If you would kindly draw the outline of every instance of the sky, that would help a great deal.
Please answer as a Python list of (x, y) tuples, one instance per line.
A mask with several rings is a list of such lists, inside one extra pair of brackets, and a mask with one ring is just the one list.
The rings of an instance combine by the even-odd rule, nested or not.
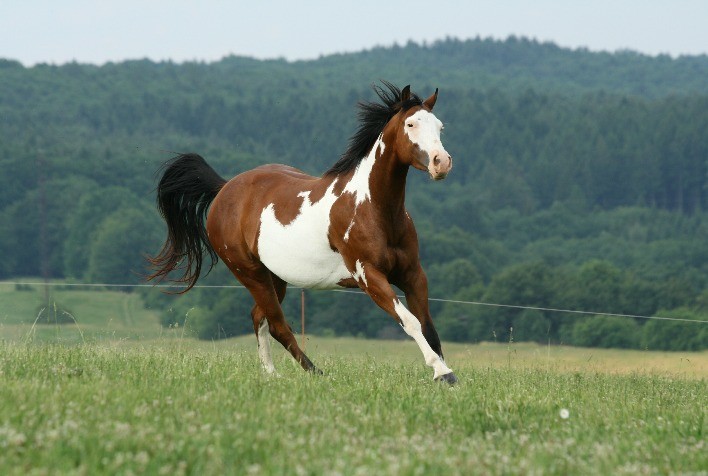
[(0, 0), (0, 58), (18, 60), (27, 67), (40, 63), (61, 64), (73, 61), (96, 64), (146, 58), (156, 61), (215, 61), (232, 54), (257, 58), (314, 59), (322, 55), (359, 51), (378, 46), (402, 45), (410, 40), (421, 43), (452, 37), (462, 39), (479, 37), (501, 39), (516, 35), (571, 48), (587, 48), (593, 51), (614, 51), (628, 49), (649, 55), (668, 54), (672, 56), (708, 54), (708, 0), (479, 0), (459, 1), (437, 0), (350, 0), (346, 1), (306, 0), (253, 0), (249, 1), (205, 0)]

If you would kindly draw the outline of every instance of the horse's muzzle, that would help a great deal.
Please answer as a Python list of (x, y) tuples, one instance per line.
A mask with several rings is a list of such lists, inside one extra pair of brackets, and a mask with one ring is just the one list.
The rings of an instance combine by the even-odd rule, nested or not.
[(452, 168), (452, 158), (446, 151), (440, 150), (433, 153), (428, 165), (428, 170), (431, 177), (435, 180), (441, 180), (446, 177)]

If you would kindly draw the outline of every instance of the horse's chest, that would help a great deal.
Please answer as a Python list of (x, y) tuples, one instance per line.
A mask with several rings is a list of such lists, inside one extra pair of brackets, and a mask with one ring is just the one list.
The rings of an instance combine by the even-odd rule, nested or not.
[(309, 192), (304, 192), (298, 195), (304, 199), (299, 213), (291, 223), (283, 224), (276, 218), (274, 205), (270, 204), (263, 209), (258, 240), (258, 252), (261, 260), (272, 272), (285, 281), (295, 286), (309, 288), (337, 288), (339, 282), (352, 276), (345, 265), (341, 255), (331, 249), (328, 237), (330, 222), (330, 211), (337, 198), (329, 188), (324, 197), (313, 204), (309, 199)]

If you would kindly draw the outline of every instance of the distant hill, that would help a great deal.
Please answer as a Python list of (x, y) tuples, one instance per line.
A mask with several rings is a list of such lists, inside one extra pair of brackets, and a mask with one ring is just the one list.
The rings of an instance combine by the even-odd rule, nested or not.
[[(708, 55), (673, 57), (667, 55), (649, 56), (628, 50), (613, 53), (563, 48), (549, 42), (541, 42), (513, 36), (503, 40), (477, 38), (463, 41), (451, 38), (427, 44), (409, 42), (404, 46), (378, 47), (356, 53), (327, 55), (315, 60), (289, 62), (285, 60), (258, 60), (246, 57), (229, 56), (214, 63), (152, 63), (147, 60), (110, 64), (100, 67), (71, 63), (59, 67), (40, 65), (27, 69), (39, 71), (46, 69), (72, 71), (83, 70), (85, 75), (91, 70), (96, 74), (114, 74), (135, 69), (136, 64), (152, 64), (156, 71), (172, 71), (177, 67), (194, 72), (207, 70), (218, 75), (230, 75), (231, 84), (249, 88), (297, 83), (315, 82), (321, 87), (324, 83), (334, 90), (344, 87), (357, 89), (379, 78), (425, 86), (434, 84), (444, 88), (463, 88), (523, 90), (530, 88), (545, 92), (576, 94), (601, 91), (652, 98), (708, 92)], [(0, 71), (26, 69), (16, 61), (0, 59)]]
[[(514, 90), (521, 91), (529, 88), (551, 93), (579, 94), (599, 91), (655, 98), (670, 95), (708, 93), (708, 56), (685, 56), (674, 59), (666, 55), (651, 57), (627, 50), (614, 53), (562, 48), (552, 43), (542, 43), (524, 38), (510, 37), (506, 40), (482, 39), (465, 40), (447, 39), (427, 45), (421, 45), (411, 42), (402, 47), (378, 48), (358, 53), (328, 56), (313, 62), (294, 63), (292, 67), (308, 67), (324, 76), (329, 75), (334, 79), (347, 81), (368, 80), (384, 73), (397, 80), (406, 80), (415, 84), (434, 84), (442, 87)], [(335, 72), (344, 66), (349, 68), (342, 75)]]
[(39, 65), (28, 69), (13, 61), (0, 61), (0, 118), (0, 147), (6, 172), (0, 180), (0, 210), (36, 184), (36, 152), (43, 151), (48, 177), (80, 176), (104, 185), (124, 185), (145, 194), (152, 186), (149, 170), (170, 151), (196, 150), (205, 153), (226, 176), (263, 162), (289, 162), (315, 175), (337, 160), (356, 124), (355, 102), (374, 97), (369, 85), (384, 78), (427, 95), (439, 86), (441, 93), (436, 111), (450, 125), (445, 129), (454, 155), (461, 156), (451, 180), (470, 185), (480, 184), (480, 196), (495, 196), (485, 184), (501, 181), (514, 192), (493, 205), (532, 209), (574, 196), (604, 208), (637, 203), (690, 210), (708, 205), (704, 157), (708, 87), (708, 57), (651, 57), (630, 52), (604, 53), (565, 49), (552, 44), (511, 37), (504, 41), (481, 39), (462, 41), (449, 39), (426, 45), (410, 44), (294, 62), (231, 57), (212, 63), (156, 63), (145, 60), (95, 66), (72, 63), (61, 66)]
[[(135, 283), (146, 265), (142, 254), (156, 252), (165, 229), (154, 207), (155, 172), (175, 152), (200, 152), (218, 172), (227, 177), (267, 162), (287, 163), (317, 175), (338, 159), (356, 125), (356, 102), (375, 98), (369, 86), (383, 78), (425, 95), (441, 88), (435, 112), (446, 125), (443, 139), (456, 164), (446, 181), (434, 184), (413, 170), (409, 175), (406, 203), (421, 236), (421, 255), (429, 271), (432, 296), (556, 308), (648, 315), (668, 309), (678, 316), (704, 316), (708, 299), (708, 252), (704, 245), (708, 224), (708, 57), (651, 57), (630, 52), (596, 53), (511, 37), (505, 41), (448, 39), (427, 45), (410, 44), (295, 62), (229, 57), (215, 63), (130, 61), (100, 66), (77, 64), (24, 66), (11, 60), (0, 60), (0, 261), (0, 278), (46, 274), (85, 282)], [(576, 332), (572, 316), (511, 311), (464, 311), (435, 304), (444, 338), (474, 340), (496, 338), (508, 342), (510, 328), (531, 340), (567, 342)], [(342, 334), (375, 336), (381, 328), (379, 311), (363, 300), (341, 305), (343, 299), (323, 296), (313, 303), (314, 329)], [(182, 303), (185, 310), (199, 306), (204, 338), (250, 331), (247, 301), (234, 302), (232, 293), (194, 292)], [(233, 282), (223, 268), (217, 268), (212, 282)], [(151, 305), (171, 309), (174, 303), (166, 298)], [(177, 314), (166, 313), (162, 323), (170, 324)], [(621, 328), (618, 334), (640, 334)]]

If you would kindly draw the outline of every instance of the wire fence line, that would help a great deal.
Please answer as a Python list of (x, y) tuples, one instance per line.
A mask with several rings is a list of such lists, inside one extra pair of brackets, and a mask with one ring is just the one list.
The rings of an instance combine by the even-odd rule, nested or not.
[[(436, 298), (428, 298), (429, 301), (466, 305), (494, 307), (560, 313), (583, 315), (591, 315), (652, 320), (687, 322), (699, 324), (708, 324), (708, 320), (698, 320), (681, 318), (613, 313), (541, 307), (471, 301)], [(26, 286), (34, 286), (39, 285), (57, 287), (133, 288), (183, 288), (187, 286), (175, 284), (124, 284), (102, 283), (68, 283), (33, 281), (18, 282), (14, 281), (0, 281), (0, 284)], [(246, 289), (241, 285), (195, 285), (194, 288), (239, 289)], [(365, 295), (365, 291), (344, 289), (332, 289), (328, 290), (318, 290), (333, 292)], [(397, 295), (400, 299), (405, 296)]]

